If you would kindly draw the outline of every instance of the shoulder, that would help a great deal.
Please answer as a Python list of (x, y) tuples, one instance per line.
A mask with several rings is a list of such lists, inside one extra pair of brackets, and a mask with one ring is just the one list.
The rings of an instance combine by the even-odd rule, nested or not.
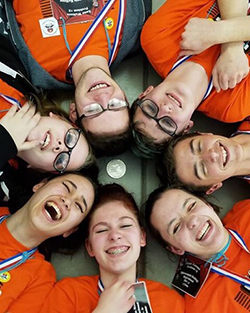
[(246, 230), (247, 230), (249, 226), (250, 216), (250, 199), (246, 199), (248, 200), (243, 200), (235, 204), (233, 208), (229, 211), (223, 220), (223, 222), (225, 226), (233, 229), (239, 231), (242, 236)]

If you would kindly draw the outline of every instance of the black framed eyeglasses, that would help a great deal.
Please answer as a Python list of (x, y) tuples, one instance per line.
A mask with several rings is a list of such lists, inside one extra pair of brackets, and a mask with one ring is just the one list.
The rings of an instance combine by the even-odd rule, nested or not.
[(72, 151), (77, 144), (79, 140), (81, 131), (80, 129), (72, 128), (71, 128), (66, 132), (64, 140), (65, 145), (68, 149), (68, 151), (64, 151), (59, 153), (56, 157), (53, 164), (54, 169), (62, 174), (66, 169), (69, 163)]
[(101, 104), (97, 103), (93, 103), (88, 105), (83, 108), (83, 114), (77, 118), (76, 122), (78, 126), (79, 125), (82, 119), (85, 118), (92, 118), (98, 116), (104, 112), (108, 110), (113, 111), (117, 111), (122, 110), (128, 107), (129, 107), (129, 105), (127, 101), (114, 98), (109, 100), (108, 104), (106, 109), (103, 108)]
[(160, 128), (166, 133), (171, 136), (175, 136), (178, 127), (174, 120), (168, 116), (164, 116), (160, 118), (157, 118), (158, 112), (159, 112), (159, 108), (156, 103), (151, 100), (147, 99), (145, 99), (138, 102), (138, 105), (142, 111), (144, 115), (145, 115), (151, 118), (156, 121)]

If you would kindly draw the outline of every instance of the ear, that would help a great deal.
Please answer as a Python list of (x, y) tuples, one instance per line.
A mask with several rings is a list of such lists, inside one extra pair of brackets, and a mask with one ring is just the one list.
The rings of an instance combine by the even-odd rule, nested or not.
[(184, 250), (176, 248), (172, 246), (167, 246), (166, 249), (167, 249), (173, 253), (178, 255), (182, 255), (186, 252)]
[(212, 185), (212, 187), (211, 187), (206, 191), (206, 195), (212, 194), (212, 193), (222, 187), (223, 183), (222, 182)]
[(76, 231), (78, 230), (78, 226), (76, 226), (74, 227), (68, 231), (66, 231), (63, 235), (64, 238), (66, 238)]
[(141, 237), (140, 241), (141, 247), (145, 247), (146, 245), (146, 233), (142, 228), (141, 233)]
[(32, 191), (35, 192), (42, 187), (47, 183), (47, 179), (43, 179), (41, 182), (33, 186)]
[(193, 127), (194, 123), (191, 119), (188, 123), (188, 124), (185, 128), (183, 132), (183, 134), (185, 134)]
[(69, 107), (69, 119), (74, 123), (76, 122), (77, 116), (76, 109), (76, 105), (75, 103), (71, 103)]
[(144, 97), (154, 89), (154, 88), (152, 85), (150, 86), (137, 97), (140, 99), (142, 99)]
[(89, 240), (87, 238), (85, 241), (85, 246), (87, 251), (89, 255), (89, 256), (94, 257), (95, 255), (92, 249), (92, 246)]

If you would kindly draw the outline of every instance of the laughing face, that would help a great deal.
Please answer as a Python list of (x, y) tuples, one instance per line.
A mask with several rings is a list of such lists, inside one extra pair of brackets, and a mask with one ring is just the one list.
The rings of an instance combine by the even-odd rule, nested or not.
[[(32, 149), (24, 151), (19, 152), (18, 156), (25, 160), (31, 167), (42, 170), (47, 171), (55, 171), (53, 165), (57, 155), (63, 151), (69, 151), (65, 144), (65, 138), (67, 131), (73, 127), (70, 123), (66, 121), (51, 113), (50, 112), (50, 116), (43, 116), (38, 124), (30, 133), (27, 140), (37, 140), (41, 143), (36, 147)], [(79, 139), (76, 145), (73, 149), (71, 154), (69, 163), (65, 171), (72, 171), (77, 170), (83, 166), (89, 153), (89, 146), (85, 137), (81, 133)]]
[(219, 217), (214, 211), (212, 207), (196, 197), (182, 190), (172, 189), (163, 193), (160, 199), (155, 202), (151, 218), (151, 222), (154, 228), (158, 230), (165, 241), (168, 242), (173, 253), (182, 255), (185, 251), (206, 259), (209, 258), (221, 250), (226, 244), (228, 240), (228, 234)]
[[(111, 105), (113, 100), (118, 101), (116, 100), (126, 101), (124, 93), (116, 82), (104, 71), (98, 68), (91, 68), (85, 72), (76, 86), (75, 97), (76, 104), (71, 103), (71, 110), (73, 106), (73, 111), (77, 110), (79, 116), (83, 115), (83, 108), (89, 105), (96, 103), (100, 104), (105, 111), (95, 116), (81, 119), (81, 123), (85, 130), (96, 134), (101, 133), (111, 134), (113, 133), (118, 134), (128, 129), (129, 123), (129, 115), (127, 107), (120, 110), (106, 110), (109, 102)], [(76, 118), (76, 116), (69, 116), (73, 122)]]
[(208, 186), (217, 184), (230, 177), (235, 176), (240, 165), (243, 153), (241, 145), (237, 144), (233, 139), (211, 134), (202, 134), (198, 136), (187, 138), (177, 144), (174, 149), (174, 156), (176, 165), (176, 169), (179, 179), (185, 183), (191, 183), (197, 186)]
[(136, 266), (136, 262), (138, 259), (140, 254), (141, 246), (145, 246), (145, 234), (141, 229), (135, 216), (130, 210), (126, 208), (122, 202), (115, 200), (117, 201), (111, 201), (99, 207), (93, 214), (89, 228), (89, 237), (86, 243), (86, 246), (90, 255), (96, 258), (96, 259), (99, 264), (101, 276), (105, 275), (105, 273), (120, 274), (126, 274), (132, 269), (135, 274)]
[(87, 215), (94, 201), (94, 189), (89, 180), (82, 176), (74, 174), (67, 174), (59, 176), (44, 184), (44, 183), (39, 184), (34, 187), (35, 193), (26, 205), (28, 207), (29, 215), (33, 225), (48, 238), (55, 236), (64, 234), (66, 236), (70, 234), (81, 222)]

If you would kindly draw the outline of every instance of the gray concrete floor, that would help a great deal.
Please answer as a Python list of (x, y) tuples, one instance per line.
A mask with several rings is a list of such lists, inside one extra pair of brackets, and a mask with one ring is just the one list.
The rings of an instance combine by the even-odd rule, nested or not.
[[(130, 151), (113, 158), (103, 158), (99, 160), (100, 172), (100, 182), (105, 183), (115, 182), (124, 186), (128, 191), (132, 192), (138, 204), (142, 205), (151, 191), (158, 187), (159, 183), (154, 170), (154, 160), (148, 160), (146, 161), (134, 156)], [(170, 261), (165, 250), (161, 247), (148, 235), (147, 238), (147, 244), (140, 264), (141, 272), (144, 277), (162, 282), (170, 286), (174, 271), (176, 266), (176, 262)], [(114, 73), (114, 77), (123, 88), (127, 96), (130, 103), (143, 91), (143, 70), (142, 55), (137, 55), (124, 61), (118, 70)], [(83, 246), (79, 252), (72, 257), (68, 257), (60, 254), (55, 254), (52, 261), (56, 269), (57, 273), (58, 279), (67, 276), (92, 275), (97, 273), (97, 267), (95, 261), (87, 255)], [(242, 199), (248, 198), (249, 194), (249, 185), (245, 182), (238, 179), (229, 179), (221, 189), (214, 193), (213, 200), (225, 209), (220, 213), (222, 217), (232, 208), (233, 204)], [(194, 130), (208, 132), (212, 132), (229, 136), (238, 126), (234, 124), (225, 124), (211, 119), (199, 113), (195, 113), (194, 116), (195, 125)], [(125, 162), (127, 169), (126, 174), (120, 179), (113, 179), (108, 176), (106, 170), (106, 165), (110, 160), (117, 158)], [(159, 76), (150, 67), (149, 74), (148, 84), (157, 85), (161, 80)], [(153, 12), (165, 1), (163, 0), (153, 0)]]

